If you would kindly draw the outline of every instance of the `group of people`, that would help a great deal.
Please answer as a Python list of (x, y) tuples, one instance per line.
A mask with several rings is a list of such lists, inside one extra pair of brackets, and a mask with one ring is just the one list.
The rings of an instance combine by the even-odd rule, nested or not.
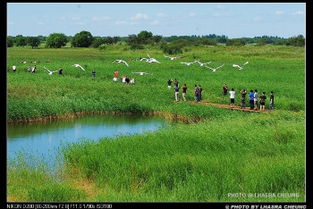
[[(37, 69), (37, 66), (35, 65), (33, 66), (28, 66), (27, 68), (27, 72), (36, 73)], [(57, 70), (59, 75), (63, 75), (63, 68), (60, 68)], [(14, 65), (12, 67), (13, 72), (16, 72), (17, 71), (17, 67), (18, 66)]]
[[(133, 78), (129, 78), (128, 76), (122, 75), (122, 83), (129, 84), (135, 84), (135, 79)], [(119, 72), (117, 71), (115, 72), (114, 73), (113, 81), (116, 82), (118, 81), (119, 77)]]
[[(249, 97), (250, 110), (257, 110), (259, 109), (264, 111), (265, 110), (266, 98), (267, 100), (266, 92), (262, 92), (262, 93), (259, 97), (258, 91), (256, 88), (253, 92), (253, 90), (250, 90)], [(246, 107), (246, 96), (248, 93), (245, 88), (240, 91), (241, 97), (241, 108), (245, 109)], [(229, 90), (230, 102), (230, 108), (232, 108), (234, 107), (235, 99), (235, 92), (234, 88), (231, 88), (230, 92)], [(272, 110), (274, 109), (274, 93), (272, 90), (270, 93), (269, 109)], [(227, 94), (228, 89), (227, 84), (224, 84), (223, 89), (223, 95), (226, 96)]]
[[(170, 79), (167, 82), (169, 90), (171, 87), (172, 89), (172, 82), (174, 82), (174, 95), (175, 101), (179, 101), (180, 98), (179, 97), (180, 88), (179, 83), (176, 78), (174, 81)], [(194, 94), (194, 98), (196, 102), (198, 102), (202, 100), (202, 95), (203, 87), (202, 89), (201, 85), (195, 85)], [(182, 100), (184, 101), (188, 101), (186, 100), (186, 96), (187, 90), (188, 88), (186, 84), (185, 84), (181, 87), (182, 91)]]

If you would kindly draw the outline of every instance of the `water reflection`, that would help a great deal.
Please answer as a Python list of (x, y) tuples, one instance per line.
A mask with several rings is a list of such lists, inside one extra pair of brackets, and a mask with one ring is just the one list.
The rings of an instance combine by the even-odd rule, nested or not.
[(121, 135), (141, 134), (147, 132), (155, 131), (166, 126), (164, 119), (152, 117), (127, 116), (107, 115), (94, 115), (92, 116), (87, 116), (75, 119), (76, 120), (62, 120), (40, 123), (22, 124), (8, 125), (8, 138), (7, 142), (8, 150), (8, 159), (15, 159), (18, 153), (23, 153), (27, 156), (31, 156), (40, 159), (49, 164), (56, 164), (56, 159), (60, 146), (66, 146), (66, 144), (78, 142), (85, 140), (91, 140), (95, 141), (105, 137), (114, 138)]

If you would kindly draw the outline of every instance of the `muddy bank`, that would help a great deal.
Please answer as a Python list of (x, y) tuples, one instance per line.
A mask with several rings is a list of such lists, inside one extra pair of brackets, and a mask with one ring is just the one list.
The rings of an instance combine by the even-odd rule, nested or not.
[(147, 116), (154, 116), (163, 117), (167, 120), (169, 121), (186, 123), (187, 124), (200, 122), (202, 119), (198, 117), (189, 117), (177, 114), (170, 113), (157, 111), (149, 112), (143, 112), (141, 113), (113, 111), (84, 111), (82, 112), (69, 113), (62, 115), (57, 115), (42, 117), (33, 118), (29, 118), (14, 120), (8, 120), (9, 125), (10, 124), (23, 123), (46, 122), (47, 122), (55, 120), (72, 120), (76, 118), (85, 116), (90, 115), (122, 115)]

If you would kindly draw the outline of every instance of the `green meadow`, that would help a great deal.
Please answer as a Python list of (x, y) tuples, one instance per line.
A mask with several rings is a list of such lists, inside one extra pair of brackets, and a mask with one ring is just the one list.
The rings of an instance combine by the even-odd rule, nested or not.
[[(156, 47), (142, 50), (129, 50), (126, 45), (118, 44), (101, 49), (81, 48), (46, 49), (8, 48), (7, 55), (7, 112), (9, 122), (24, 121), (49, 117), (64, 117), (79, 113), (113, 112), (141, 114), (145, 115), (157, 113), (168, 119), (178, 118), (189, 118), (188, 123), (180, 122), (176, 123), (170, 128), (140, 135), (118, 137), (116, 140), (101, 140), (97, 142), (83, 142), (63, 148), (60, 153), (65, 159), (65, 166), (58, 168), (57, 175), (50, 174), (44, 165), (35, 167), (25, 164), (22, 155), (18, 161), (8, 163), (8, 172), (7, 183), (9, 200), (26, 201), (189, 201), (197, 202), (242, 201), (305, 201), (305, 48), (299, 47), (266, 45), (262, 46), (245, 45), (240, 47), (224, 46), (203, 46), (186, 48), (181, 58), (172, 61), (163, 57), (163, 52)], [(266, 92), (268, 99), (270, 91), (274, 91), (275, 99), (275, 110), (268, 113), (250, 113), (185, 102), (174, 102), (174, 90), (167, 88), (167, 79), (177, 79), (181, 85), (187, 84), (187, 99), (193, 102), (193, 86), (199, 83), (203, 88), (203, 100), (214, 103), (229, 104), (229, 96), (222, 96), (222, 87), (224, 83), (236, 91), (236, 106), (240, 103), (239, 91), (244, 88)], [(224, 64), (218, 71), (214, 72), (195, 64), (190, 66), (179, 64), (184, 61), (211, 61), (210, 66), (215, 67)], [(135, 86), (112, 81), (114, 71), (135, 79)], [(273, 193), (277, 196), (265, 197), (235, 197), (231, 195), (237, 193)], [(147, 57), (147, 53), (161, 62), (151, 64), (139, 61), (139, 57)], [(27, 72), (26, 67), (36, 60), (38, 69), (35, 74)], [(44, 66), (52, 70), (63, 68), (63, 76), (56, 74), (49, 76)], [(233, 68), (232, 63), (241, 65), (247, 61), (250, 63), (241, 71)], [(122, 59), (128, 62), (129, 66), (112, 62), (117, 59)], [(86, 71), (73, 67), (72, 64), (80, 64)], [(131, 72), (147, 72), (151, 74), (142, 76)], [(96, 70), (96, 78), (92, 80), (91, 71)], [(12, 72), (12, 65), (17, 65), (17, 72)], [(296, 196), (280, 195), (276, 194), (297, 194)], [(22, 60), (27, 60), (26, 65), (18, 62)], [(266, 102), (266, 108), (269, 103), (269, 98)]]

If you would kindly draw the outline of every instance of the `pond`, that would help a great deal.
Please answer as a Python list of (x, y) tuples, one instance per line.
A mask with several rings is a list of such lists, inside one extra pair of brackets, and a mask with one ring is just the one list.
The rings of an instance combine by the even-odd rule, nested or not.
[(91, 140), (96, 141), (105, 137), (109, 140), (111, 140), (119, 136), (138, 134), (142, 134), (148, 132), (152, 132), (168, 126), (164, 119), (157, 117), (152, 117), (116, 115), (92, 115), (77, 118), (70, 120), (56, 120), (56, 121), (16, 124), (8, 125), (7, 156), (8, 160), (16, 160), (20, 154), (33, 163), (39, 160), (42, 163), (46, 163), (49, 167), (53, 167), (58, 164), (59, 151), (62, 146), (65, 146), (71, 143), (76, 143), (85, 140)]

